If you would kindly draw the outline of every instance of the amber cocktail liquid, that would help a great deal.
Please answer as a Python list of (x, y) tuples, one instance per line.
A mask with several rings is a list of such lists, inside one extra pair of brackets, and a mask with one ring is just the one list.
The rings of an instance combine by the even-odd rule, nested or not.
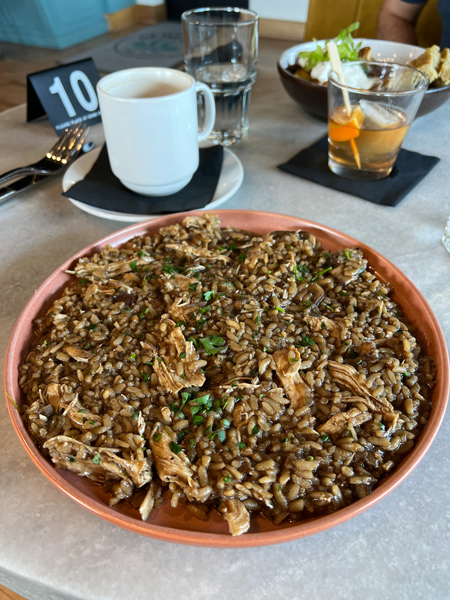
[(329, 164), (332, 171), (344, 177), (366, 181), (380, 179), (386, 177), (391, 171), (409, 127), (405, 113), (398, 109), (362, 100), (360, 105), (352, 105), (350, 116), (345, 106), (339, 106), (333, 111), (329, 121)]
[(328, 83), (328, 166), (335, 174), (350, 179), (361, 181), (373, 181), (387, 177), (391, 172), (405, 137), (419, 107), (428, 84), (428, 78), (418, 71), (405, 65), (361, 61), (342, 63), (342, 73), (331, 72)]

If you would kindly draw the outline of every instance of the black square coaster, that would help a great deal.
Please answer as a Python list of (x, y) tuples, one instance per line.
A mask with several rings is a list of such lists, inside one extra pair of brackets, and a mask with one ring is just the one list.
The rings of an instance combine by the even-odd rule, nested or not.
[(310, 147), (303, 150), (286, 163), (279, 165), (279, 169), (330, 188), (350, 194), (380, 205), (395, 206), (417, 185), (440, 160), (439, 158), (425, 155), (403, 149), (400, 152), (391, 174), (386, 178), (378, 181), (368, 182), (362, 182), (345, 179), (334, 174), (328, 167), (328, 143), (327, 138), (322, 138)]
[(174, 194), (159, 197), (141, 195), (127, 189), (111, 171), (107, 150), (105, 145), (93, 167), (83, 180), (75, 184), (62, 195), (101, 209), (123, 213), (142, 215), (167, 214), (188, 211), (203, 208), (212, 201), (220, 175), (223, 161), (223, 146), (216, 146), (200, 149), (200, 157), (199, 166), (192, 179), (186, 187)]

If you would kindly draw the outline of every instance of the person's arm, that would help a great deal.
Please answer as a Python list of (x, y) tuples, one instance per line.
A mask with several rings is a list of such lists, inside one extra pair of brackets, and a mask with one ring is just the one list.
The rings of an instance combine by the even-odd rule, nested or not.
[(377, 35), (379, 39), (395, 41), (412, 44), (416, 44), (417, 40), (415, 26), (421, 11), (426, 3), (425, 1), (420, 3), (410, 3), (399, 0), (386, 0), (379, 14), (378, 21)]

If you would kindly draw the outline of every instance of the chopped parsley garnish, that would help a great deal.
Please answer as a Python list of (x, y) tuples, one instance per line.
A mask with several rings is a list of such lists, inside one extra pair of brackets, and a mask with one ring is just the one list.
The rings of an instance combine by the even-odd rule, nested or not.
[(141, 375), (142, 378), (145, 383), (148, 383), (150, 379), (150, 374), (146, 373), (147, 372), (142, 372)]
[(181, 359), (185, 359), (186, 357), (186, 352), (182, 352), (179, 354), (179, 358)]
[(259, 432), (260, 431), (258, 426), (255, 425), (252, 429), (251, 434), (253, 435), (257, 435)]
[(95, 455), (93, 459), (93, 463), (96, 464), (100, 464), (100, 457), (98, 453), (96, 454)]
[(215, 294), (215, 292), (213, 289), (212, 291), (208, 291), (203, 293), (203, 296), (206, 301), (208, 301), (212, 300)]
[(75, 462), (75, 458), (71, 456), (69, 456), (68, 459), (68, 461), (73, 462)]
[(300, 282), (304, 280), (304, 278), (299, 275), (297, 266), (295, 265), (293, 265), (292, 270), (295, 276), (295, 279)]
[(406, 371), (402, 373), (403, 377), (408, 378), (412, 375), (407, 371)]
[(312, 282), (316, 281), (319, 276), (321, 276), (326, 273), (332, 269), (331, 265), (330, 267), (327, 268), (317, 273), (312, 277), (311, 282)]
[(387, 294), (386, 296), (383, 292), (379, 291), (378, 290), (378, 294), (384, 299), (387, 299)]
[(135, 360), (136, 356), (136, 354), (134, 353), (130, 355), (129, 358), (131, 360)]
[(190, 446), (192, 449), (195, 445), (195, 441), (192, 437), (189, 441)]
[(191, 414), (194, 415), (200, 412), (206, 412), (211, 410), (212, 408), (213, 399), (210, 396), (210, 394), (206, 394), (205, 396), (197, 397), (191, 401)]
[(136, 411), (132, 416), (133, 419), (137, 419), (139, 415), (139, 412), (141, 411)]
[(131, 269), (133, 272), (137, 272), (138, 270), (137, 262), (138, 261), (134, 260), (129, 265)]
[(378, 425), (380, 429), (380, 430), (385, 431), (385, 425), (380, 421), (379, 423), (378, 421)]
[(178, 441), (180, 441), (180, 443), (189, 432), (187, 430), (183, 430), (179, 432), (177, 436)]
[(226, 428), (230, 427), (231, 423), (228, 419), (222, 419), (222, 423), (225, 428)]
[(146, 314), (149, 312), (149, 308), (147, 307), (145, 307), (141, 312), (139, 316), (139, 320), (143, 320)]
[(231, 482), (232, 478), (231, 475), (226, 475), (223, 479), (224, 482), (227, 483)]
[(171, 441), (169, 445), (171, 451), (176, 455), (178, 455), (181, 451), (182, 450), (181, 448), (176, 442), (172, 441)]
[(242, 442), (238, 442), (238, 444), (237, 444), (240, 449), (242, 449), (246, 448), (246, 444)]
[(88, 326), (87, 325), (87, 330), (90, 330), (91, 331), (96, 329), (97, 325), (93, 324), (92, 324)]
[(279, 307), (275, 307), (277, 311), (278, 311), (282, 313), (286, 312), (285, 311), (285, 309), (281, 307), (277, 306)]
[(238, 259), (240, 263), (241, 263), (245, 262), (247, 255), (246, 253), (243, 253), (239, 255)]
[(290, 357), (289, 362), (293, 363), (298, 362), (298, 358), (291, 358)]
[(200, 415), (195, 415), (192, 420), (192, 423), (195, 425), (199, 425), (203, 423), (203, 417)]
[(207, 337), (198, 339), (201, 344), (209, 355), (214, 355), (226, 349), (225, 340), (220, 336), (219, 336), (213, 334)]
[(220, 429), (219, 431), (218, 429), (217, 435), (219, 439), (222, 443), (224, 442), (226, 438), (226, 434), (224, 430)]
[(9, 400), (12, 404), (16, 410), (20, 412), (19, 406), (17, 404), (13, 398), (7, 393), (6, 394), (6, 395)]
[(194, 292), (196, 292), (198, 284), (198, 283), (194, 284), (189, 284), (188, 287), (189, 291)]
[(191, 337), (186, 340), (192, 343), (193, 343), (194, 347), (197, 348), (199, 347), (198, 341), (195, 338)]
[(153, 439), (155, 442), (159, 442), (161, 439), (162, 435), (159, 433), (155, 433), (153, 437)]
[(315, 345), (316, 343), (313, 338), (310, 337), (304, 334), (301, 343), (301, 345), (306, 347), (307, 346)]
[(321, 439), (325, 442), (330, 442), (330, 439), (328, 435), (327, 434), (323, 434), (321, 437)]
[(169, 264), (162, 267), (162, 271), (167, 274), (172, 274), (178, 270), (173, 266), (174, 265)]

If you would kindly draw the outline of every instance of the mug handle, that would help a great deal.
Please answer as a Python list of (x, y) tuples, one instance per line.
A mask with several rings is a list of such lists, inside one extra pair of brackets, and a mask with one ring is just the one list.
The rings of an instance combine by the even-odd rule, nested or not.
[(216, 113), (215, 108), (215, 104), (213, 95), (209, 87), (205, 84), (200, 82), (196, 82), (195, 85), (196, 93), (201, 93), (204, 98), (205, 112), (203, 128), (198, 132), (198, 141), (200, 142), (205, 140), (209, 136), (212, 131), (214, 126)]

